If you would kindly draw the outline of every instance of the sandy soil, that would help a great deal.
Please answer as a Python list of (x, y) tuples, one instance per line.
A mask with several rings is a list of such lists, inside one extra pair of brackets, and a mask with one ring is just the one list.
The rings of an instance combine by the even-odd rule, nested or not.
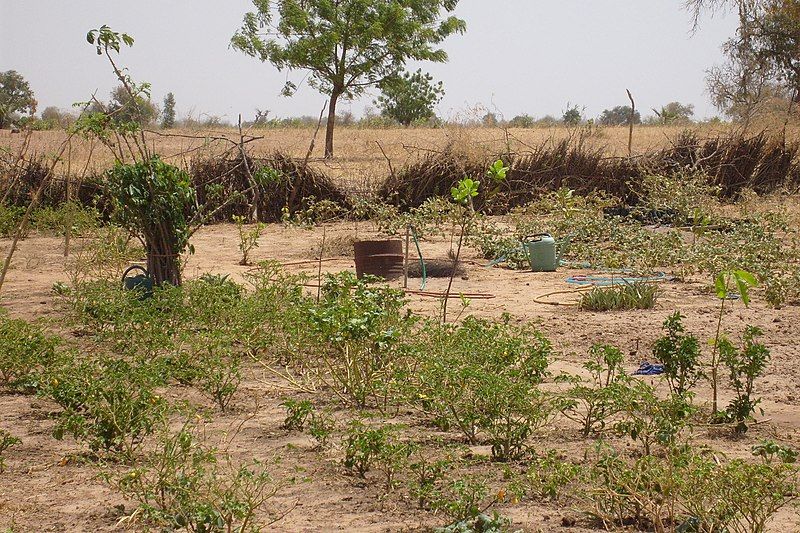
[[(361, 483), (343, 472), (338, 451), (317, 452), (309, 436), (280, 428), (285, 413), (279, 404), (284, 395), (277, 384), (250, 367), (229, 414), (217, 413), (207, 429), (220, 434), (242, 425), (230, 449), (236, 457), (265, 459), (281, 456), (280, 472), (297, 477), (297, 482), (283, 490), (273, 503), (276, 509), (294, 509), (272, 528), (277, 531), (417, 531), (443, 524), (443, 519), (420, 511), (397, 494), (385, 498), (375, 477)], [(629, 354), (626, 363), (632, 371), (648, 354), (666, 316), (678, 309), (686, 315), (686, 327), (704, 340), (713, 336), (718, 304), (704, 282), (666, 282), (656, 310), (589, 314), (574, 307), (539, 304), (534, 299), (547, 293), (570, 289), (564, 279), (581, 271), (564, 270), (554, 273), (530, 273), (483, 267), (484, 261), (467, 249), (467, 274), (454, 282), (454, 291), (491, 294), (491, 299), (474, 299), (463, 314), (497, 317), (506, 312), (516, 320), (534, 323), (545, 332), (561, 355), (553, 368), (578, 372), (588, 347), (597, 342), (614, 343)], [(98, 477), (98, 469), (80, 458), (84, 448), (70, 439), (57, 441), (51, 437), (53, 405), (29, 396), (0, 394), (0, 425), (22, 439), (22, 444), (6, 452), (7, 469), (0, 477), (0, 529), (14, 526), (13, 531), (119, 531), (131, 527), (117, 522), (131, 506)], [(725, 330), (736, 337), (747, 323), (761, 327), (773, 356), (766, 377), (758, 382), (758, 393), (764, 396), (764, 418), (743, 439), (733, 440), (696, 429), (696, 442), (710, 444), (732, 456), (748, 456), (751, 445), (764, 438), (773, 438), (796, 448), (800, 446), (800, 330), (800, 307), (770, 308), (756, 295), (750, 309), (736, 302), (724, 316)], [(2, 304), (13, 316), (47, 320), (52, 328), (60, 331), (61, 313), (51, 289), (54, 282), (66, 280), (61, 238), (32, 237), (21, 243), (2, 293)], [(238, 265), (237, 234), (234, 226), (220, 225), (202, 230), (193, 238), (197, 253), (189, 259), (185, 273), (190, 278), (205, 272), (228, 273), (238, 279), (247, 269)], [(312, 258), (323, 232), (269, 226), (254, 254), (254, 260), (273, 259), (288, 263)], [(525, 502), (518, 505), (499, 505), (496, 509), (514, 518), (515, 526), (527, 531), (560, 531), (562, 516), (579, 516), (578, 511), (553, 505)], [(590, 444), (564, 421), (538, 435), (536, 447), (560, 449), (577, 455)], [(770, 532), (800, 531), (800, 519), (794, 509), (785, 509), (770, 526)], [(410, 295), (410, 308), (421, 314), (436, 314), (439, 304), (436, 299)], [(424, 255), (444, 258), (450, 242), (442, 239), (423, 243)], [(350, 256), (323, 262), (323, 272), (354, 268)], [(327, 228), (327, 239), (354, 234), (354, 226), (342, 224)], [(191, 391), (176, 387), (169, 390), (168, 395), (209, 403)], [(316, 264), (288, 266), (291, 271), (315, 273)], [(428, 290), (444, 290), (447, 280), (429, 280)], [(399, 413), (399, 420), (413, 426), (416, 414)], [(699, 388), (699, 402), (709, 402), (710, 391), (704, 386)], [(574, 302), (572, 295), (555, 295), (551, 301)], [(460, 314), (460, 302), (451, 301), (451, 317)], [(359, 238), (372, 234), (362, 223), (358, 229)], [(2, 240), (0, 246), (4, 254), (10, 242)], [(440, 434), (454, 443), (458, 435)], [(418, 287), (419, 279), (410, 279), (410, 287)], [(729, 391), (723, 391), (722, 401), (727, 402)], [(335, 411), (338, 418), (347, 416), (345, 412)]]

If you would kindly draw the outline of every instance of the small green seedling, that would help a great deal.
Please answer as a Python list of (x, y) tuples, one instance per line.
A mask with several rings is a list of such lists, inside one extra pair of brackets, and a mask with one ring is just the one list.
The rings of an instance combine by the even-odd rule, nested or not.
[(721, 272), (714, 278), (715, 292), (720, 301), (720, 307), (715, 337), (713, 344), (711, 367), (711, 382), (713, 393), (712, 414), (716, 415), (718, 411), (718, 370), (720, 361), (719, 352), (719, 347), (721, 336), (721, 324), (724, 312), (725, 302), (731, 295), (731, 284), (735, 285), (741, 299), (745, 306), (749, 307), (750, 300), (749, 289), (758, 285), (758, 281), (753, 274), (743, 270), (730, 270)]
[(454, 200), (459, 204), (472, 206), (472, 199), (478, 196), (479, 192), (480, 181), (479, 181), (466, 177), (459, 181), (456, 187), (451, 188), (451, 194)]
[(491, 165), (487, 171), (487, 176), (491, 178), (495, 183), (502, 182), (506, 179), (507, 173), (510, 169), (510, 167), (506, 166), (502, 160), (503, 159), (499, 159)]

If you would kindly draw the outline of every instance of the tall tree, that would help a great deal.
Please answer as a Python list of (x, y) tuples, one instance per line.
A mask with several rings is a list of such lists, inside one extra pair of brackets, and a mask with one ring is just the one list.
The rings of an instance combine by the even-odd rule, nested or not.
[(755, 46), (761, 22), (768, 4), (775, 0), (686, 0), (685, 5), (692, 15), (694, 28), (698, 27), (703, 14), (721, 11), (734, 11), (738, 18), (737, 34), (724, 43), (723, 50), (727, 62), (713, 67), (708, 71), (707, 86), (715, 105), (727, 115), (740, 121), (746, 131), (752, 117), (756, 114), (761, 104), (770, 93), (774, 79), (774, 70), (757, 52)]
[(765, 16), (761, 20), (760, 29), (757, 39), (757, 55), (772, 65), (778, 78), (784, 81), (792, 94), (795, 103), (800, 103), (800, 0), (772, 0), (766, 11)]
[(670, 102), (659, 110), (654, 108), (653, 110), (663, 124), (687, 123), (691, 121), (691, 118), (694, 114), (694, 104), (682, 104), (679, 102)]
[(4, 72), (0, 72), (0, 128), (4, 128), (10, 125), (13, 117), (19, 113), (32, 115), (36, 112), (37, 102), (34, 97), (34, 94), (28, 82), (16, 70), (11, 70)]
[(434, 108), (442, 99), (444, 91), (442, 82), (433, 83), (433, 77), (429, 74), (424, 73), (419, 68), (414, 74), (407, 72), (400, 76), (387, 80), (382, 86), (382, 93), (375, 102), (379, 107), (383, 116), (393, 119), (406, 127), (416, 121), (429, 119), (435, 115)]
[(135, 123), (141, 126), (146, 126), (154, 122), (158, 114), (157, 108), (149, 99), (149, 85), (145, 84), (148, 88), (138, 94), (133, 94), (123, 85), (117, 86), (112, 92), (110, 101), (108, 107), (108, 114), (114, 122), (119, 124), (128, 123)]
[[(454, 16), (442, 16), (442, 11), (449, 13), (455, 10), (459, 0), (253, 0), (256, 11), (245, 14), (242, 27), (232, 38), (232, 47), (264, 62), (270, 62), (280, 70), (308, 70), (311, 86), (329, 96), (325, 149), (326, 158), (333, 157), (336, 108), (340, 98), (352, 98), (361, 94), (366, 89), (398, 75), (408, 60), (447, 61), (447, 54), (437, 47), (447, 36), (465, 31), (465, 22)], [(286, 92), (291, 93), (295, 87), (287, 82)]]
[(176, 115), (175, 106), (176, 104), (173, 92), (168, 92), (164, 99), (163, 105), (161, 126), (165, 129), (173, 128), (175, 124)]

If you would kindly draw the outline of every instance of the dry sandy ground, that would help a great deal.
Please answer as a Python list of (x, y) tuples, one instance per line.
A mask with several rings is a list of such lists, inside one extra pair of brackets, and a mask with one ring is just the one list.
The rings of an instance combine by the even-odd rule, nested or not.
[[(283, 459), (279, 468), (284, 474), (297, 476), (297, 483), (283, 490), (274, 502), (277, 508), (296, 507), (271, 530), (281, 531), (417, 531), (443, 524), (443, 519), (420, 511), (397, 494), (384, 498), (376, 477), (361, 483), (343, 472), (338, 451), (317, 452), (309, 436), (280, 429), (285, 412), (279, 405), (284, 392), (253, 367), (236, 396), (232, 413), (216, 414), (208, 429), (219, 434), (243, 424), (230, 449), (237, 457), (267, 459), (279, 454)], [(630, 354), (626, 362), (631, 371), (648, 355), (665, 317), (677, 309), (686, 315), (685, 325), (703, 340), (713, 336), (717, 303), (703, 282), (666, 282), (656, 310), (589, 314), (575, 308), (534, 303), (535, 296), (569, 288), (564, 279), (577, 272), (533, 273), (483, 267), (483, 261), (468, 249), (467, 279), (456, 279), (454, 291), (491, 293), (492, 299), (472, 301), (465, 314), (496, 317), (507, 311), (518, 321), (530, 321), (543, 329), (561, 354), (555, 368), (578, 372), (587, 349), (596, 342), (614, 343)], [(132, 507), (98, 477), (96, 467), (76, 459), (84, 449), (70, 439), (56, 441), (49, 435), (54, 423), (48, 416), (53, 407), (32, 397), (0, 394), (0, 425), (22, 439), (22, 444), (7, 451), (7, 471), (0, 475), (0, 530), (15, 524), (14, 531), (106, 531), (127, 529), (117, 524), (123, 509)], [(764, 438), (773, 438), (796, 448), (800, 447), (800, 332), (800, 307), (770, 309), (756, 296), (749, 310), (737, 301), (724, 318), (725, 330), (737, 336), (747, 323), (760, 326), (773, 356), (766, 377), (758, 382), (758, 393), (763, 395), (764, 419), (743, 438), (734, 441), (696, 428), (696, 442), (709, 443), (733, 456), (748, 456), (751, 445)], [(47, 319), (56, 330), (62, 318), (50, 287), (57, 281), (66, 281), (61, 238), (34, 237), (22, 242), (3, 291), (2, 304), (13, 316)], [(197, 253), (189, 259), (186, 273), (189, 278), (205, 272), (229, 273), (238, 278), (246, 269), (238, 265), (237, 234), (234, 226), (220, 225), (202, 230), (193, 238)], [(321, 232), (270, 226), (254, 254), (255, 260), (274, 259), (284, 262), (308, 259), (321, 239)], [(581, 531), (561, 528), (562, 516), (579, 516), (578, 511), (553, 505), (526, 502), (515, 506), (501, 505), (496, 509), (514, 518), (515, 526), (528, 531)], [(539, 449), (556, 448), (577, 456), (592, 443), (579, 437), (575, 428), (560, 422), (537, 437)], [(800, 519), (795, 509), (785, 509), (770, 526), (770, 532), (800, 531)], [(411, 295), (409, 305), (415, 312), (435, 314), (438, 301)], [(423, 252), (430, 257), (444, 257), (449, 244), (445, 239), (423, 243)], [(348, 256), (322, 264), (325, 272), (354, 268)], [(168, 395), (209, 403), (191, 390), (172, 387)], [(328, 239), (353, 233), (354, 227), (343, 224), (328, 228)], [(445, 280), (430, 280), (429, 289), (442, 290)], [(293, 271), (314, 272), (315, 265), (288, 267)], [(407, 423), (416, 421), (414, 413), (401, 413), (398, 418)], [(709, 390), (701, 386), (698, 400), (708, 402)], [(451, 317), (458, 313), (460, 306), (456, 299), (451, 304)], [(370, 234), (362, 222), (358, 236)], [(447, 438), (457, 442), (457, 435), (442, 435)]]

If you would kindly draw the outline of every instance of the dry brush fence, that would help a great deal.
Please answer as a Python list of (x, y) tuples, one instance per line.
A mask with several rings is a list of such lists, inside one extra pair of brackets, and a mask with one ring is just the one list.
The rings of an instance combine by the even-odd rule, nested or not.
[[(511, 167), (506, 183), (496, 190), (488, 206), (485, 197), (488, 186), (484, 187), (475, 204), (491, 212), (500, 213), (533, 200), (543, 193), (565, 187), (582, 194), (594, 191), (605, 191), (632, 205), (637, 202), (635, 186), (639, 178), (648, 174), (679, 175), (683, 173), (705, 173), (714, 184), (719, 185), (723, 197), (733, 198), (745, 187), (763, 193), (800, 185), (799, 147), (763, 133), (750, 137), (719, 137), (701, 140), (694, 132), (688, 131), (678, 136), (670, 147), (634, 158), (607, 157), (602, 148), (591, 147), (581, 136), (541, 144), (526, 152), (502, 156)], [(234, 150), (224, 155), (194, 160), (189, 167), (199, 202), (208, 212), (227, 201), (215, 214), (212, 221), (230, 221), (234, 215), (246, 216), (255, 211), (262, 222), (280, 221), (285, 208), (291, 213), (303, 208), (307, 199), (329, 200), (347, 208), (351, 196), (336, 181), (303, 160), (278, 152), (262, 158), (243, 157)], [(426, 151), (419, 159), (392, 173), (375, 191), (376, 198), (404, 208), (417, 207), (430, 197), (449, 196), (451, 186), (465, 176), (481, 178), (492, 159), (466, 155), (452, 145), (438, 151)], [(0, 161), (0, 197), (5, 205), (25, 206), (46, 175), (47, 169), (42, 158), (33, 156), (12, 168)], [(41, 206), (55, 206), (65, 202), (70, 179), (72, 198), (86, 205), (104, 206), (103, 174), (74, 176), (52, 178), (43, 191)], [(254, 180), (259, 194), (253, 194)]]

